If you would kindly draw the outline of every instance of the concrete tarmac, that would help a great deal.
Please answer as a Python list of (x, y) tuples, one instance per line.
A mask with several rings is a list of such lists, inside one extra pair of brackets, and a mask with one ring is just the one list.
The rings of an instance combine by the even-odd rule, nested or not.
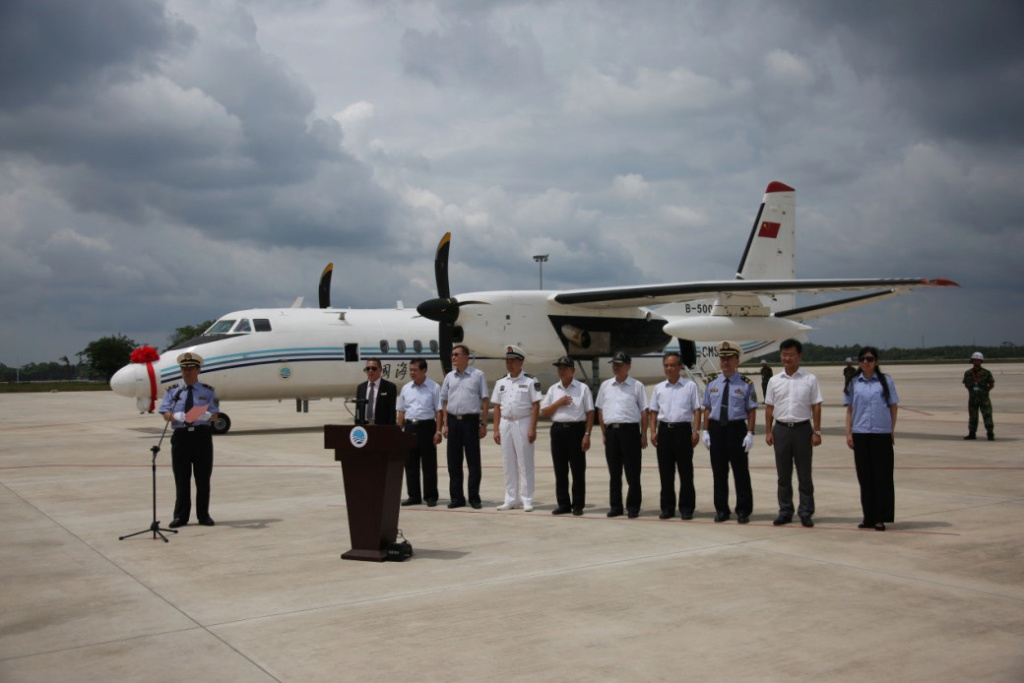
[[(885, 533), (855, 528), (862, 518), (852, 452), (845, 446), (840, 367), (815, 367), (825, 394), (823, 445), (815, 451), (816, 527), (772, 526), (777, 510), (774, 458), (764, 441), (762, 409), (751, 459), (755, 508), (750, 525), (713, 522), (711, 470), (703, 446), (695, 452), (698, 509), (694, 521), (658, 520), (658, 474), (653, 448), (643, 452), (643, 511), (639, 519), (608, 519), (608, 479), (600, 438), (588, 455), (588, 502), (584, 517), (550, 515), (555, 503), (546, 423), (538, 439), (536, 511), (497, 512), (504, 495), (500, 453), (488, 434), (483, 452), (483, 510), (447, 510), (447, 475), (441, 446), (440, 505), (401, 508), (400, 524), (416, 555), (405, 563), (352, 562), (338, 558), (349, 546), (341, 467), (323, 447), (323, 423), (350, 423), (341, 402), (312, 402), (309, 414), (296, 414), (292, 403), (259, 402), (224, 405), (234, 422), (230, 434), (217, 438), (211, 509), (216, 527), (187, 526), (164, 543), (148, 532), (122, 541), (119, 536), (149, 528), (151, 520), (151, 450), (164, 426), (160, 416), (136, 414), (133, 402), (107, 393), (0, 394), (0, 677), (1, 681), (316, 681), (404, 679), (586, 681), (1023, 681), (1024, 673), (1024, 364), (993, 364), (996, 441), (964, 442), (967, 395), (959, 380), (968, 366), (889, 366), (901, 398), (896, 444), (896, 520)], [(170, 523), (174, 492), (168, 439), (157, 456), (158, 520)]]

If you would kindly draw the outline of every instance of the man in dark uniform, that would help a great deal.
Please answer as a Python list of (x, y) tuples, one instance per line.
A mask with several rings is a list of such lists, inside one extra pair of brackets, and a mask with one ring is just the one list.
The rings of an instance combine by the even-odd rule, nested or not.
[(219, 405), (212, 387), (197, 381), (203, 361), (199, 353), (185, 352), (176, 357), (182, 374), (182, 383), (169, 388), (162, 401), (159, 410), (166, 421), (171, 423), (174, 430), (171, 438), (172, 454), (172, 466), (176, 487), (176, 497), (173, 520), (169, 525), (172, 529), (187, 525), (191, 514), (191, 480), (194, 472), (196, 487), (196, 509), (198, 522), (205, 526), (214, 526), (214, 521), (209, 514), (210, 484), (213, 462), (213, 449), (211, 423), (219, 413)]
[(981, 366), (984, 359), (982, 352), (974, 352), (971, 357), (973, 367), (965, 372), (963, 382), (969, 393), (969, 433), (963, 440), (975, 440), (979, 421), (978, 414), (980, 410), (986, 428), (988, 441), (994, 441), (994, 426), (992, 414), (992, 407), (989, 394), (994, 385), (994, 379), (991, 372)]
[(757, 405), (755, 390), (751, 380), (738, 372), (741, 348), (734, 342), (722, 341), (717, 348), (722, 373), (706, 386), (703, 400), (705, 429), (702, 442), (709, 450), (713, 475), (714, 501), (716, 511), (715, 522), (724, 522), (730, 518), (728, 477), (731, 464), (736, 492), (736, 513), (739, 524), (747, 524), (754, 504), (749, 470), (748, 455), (752, 447)]
[(396, 411), (397, 389), (396, 385), (387, 380), (381, 378), (382, 365), (380, 360), (376, 358), (367, 359), (364, 369), (368, 380), (358, 385), (357, 390), (357, 401), (356, 424), (396, 425)]
[(845, 360), (845, 366), (843, 371), (844, 379), (844, 390), (852, 378), (857, 375), (858, 369), (854, 365), (854, 359), (848, 356)]
[(760, 373), (761, 377), (762, 393), (762, 399), (767, 391), (767, 386), (769, 381), (773, 375), (773, 372), (766, 360), (762, 360)]

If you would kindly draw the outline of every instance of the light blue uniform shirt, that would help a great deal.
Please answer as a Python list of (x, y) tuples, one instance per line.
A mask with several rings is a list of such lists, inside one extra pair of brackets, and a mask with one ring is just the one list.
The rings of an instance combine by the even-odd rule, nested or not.
[[(850, 383), (850, 393), (844, 393), (844, 405), (852, 406), (851, 423), (851, 432), (859, 434), (892, 434), (893, 428), (890, 406), (886, 405), (877, 372), (868, 380), (862, 375), (857, 375)], [(896, 405), (899, 401), (894, 382), (888, 375), (885, 376), (890, 392), (890, 405)]]
[[(183, 412), (188, 393), (186, 384), (181, 383), (168, 388), (157, 412), (162, 414), (169, 411), (173, 413)], [(207, 411), (213, 413), (219, 413), (219, 404), (212, 387), (197, 381), (193, 386), (193, 407), (203, 405), (208, 406)], [(173, 420), (172, 427), (176, 429), (188, 426), (208, 426), (210, 421), (198, 420), (192, 423), (186, 423)]]
[[(734, 373), (728, 380), (729, 397), (728, 408), (728, 421), (742, 420), (747, 421), (749, 410), (756, 410), (758, 405), (753, 384), (747, 382), (742, 374)], [(721, 374), (705, 387), (703, 406), (710, 409), (709, 420), (720, 420), (721, 404), (724, 390), (726, 386), (726, 376)]]

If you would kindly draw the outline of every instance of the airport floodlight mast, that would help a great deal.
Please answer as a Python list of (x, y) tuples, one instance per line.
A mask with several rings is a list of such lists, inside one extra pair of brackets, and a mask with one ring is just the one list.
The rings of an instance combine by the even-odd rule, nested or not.
[(543, 263), (548, 261), (549, 255), (547, 254), (543, 254), (539, 255), (534, 255), (533, 258), (539, 265), (539, 289), (543, 290)]

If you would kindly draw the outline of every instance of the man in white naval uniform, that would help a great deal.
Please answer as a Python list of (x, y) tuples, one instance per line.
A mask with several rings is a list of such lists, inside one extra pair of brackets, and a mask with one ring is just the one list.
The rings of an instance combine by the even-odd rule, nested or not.
[(526, 512), (533, 511), (533, 496), (535, 484), (534, 453), (540, 402), (542, 398), (539, 382), (522, 371), (525, 354), (519, 347), (509, 345), (506, 351), (506, 366), (509, 374), (497, 381), (491, 397), (494, 417), (494, 440), (501, 447), (505, 484), (505, 502), (496, 509), (509, 510), (521, 504)]

